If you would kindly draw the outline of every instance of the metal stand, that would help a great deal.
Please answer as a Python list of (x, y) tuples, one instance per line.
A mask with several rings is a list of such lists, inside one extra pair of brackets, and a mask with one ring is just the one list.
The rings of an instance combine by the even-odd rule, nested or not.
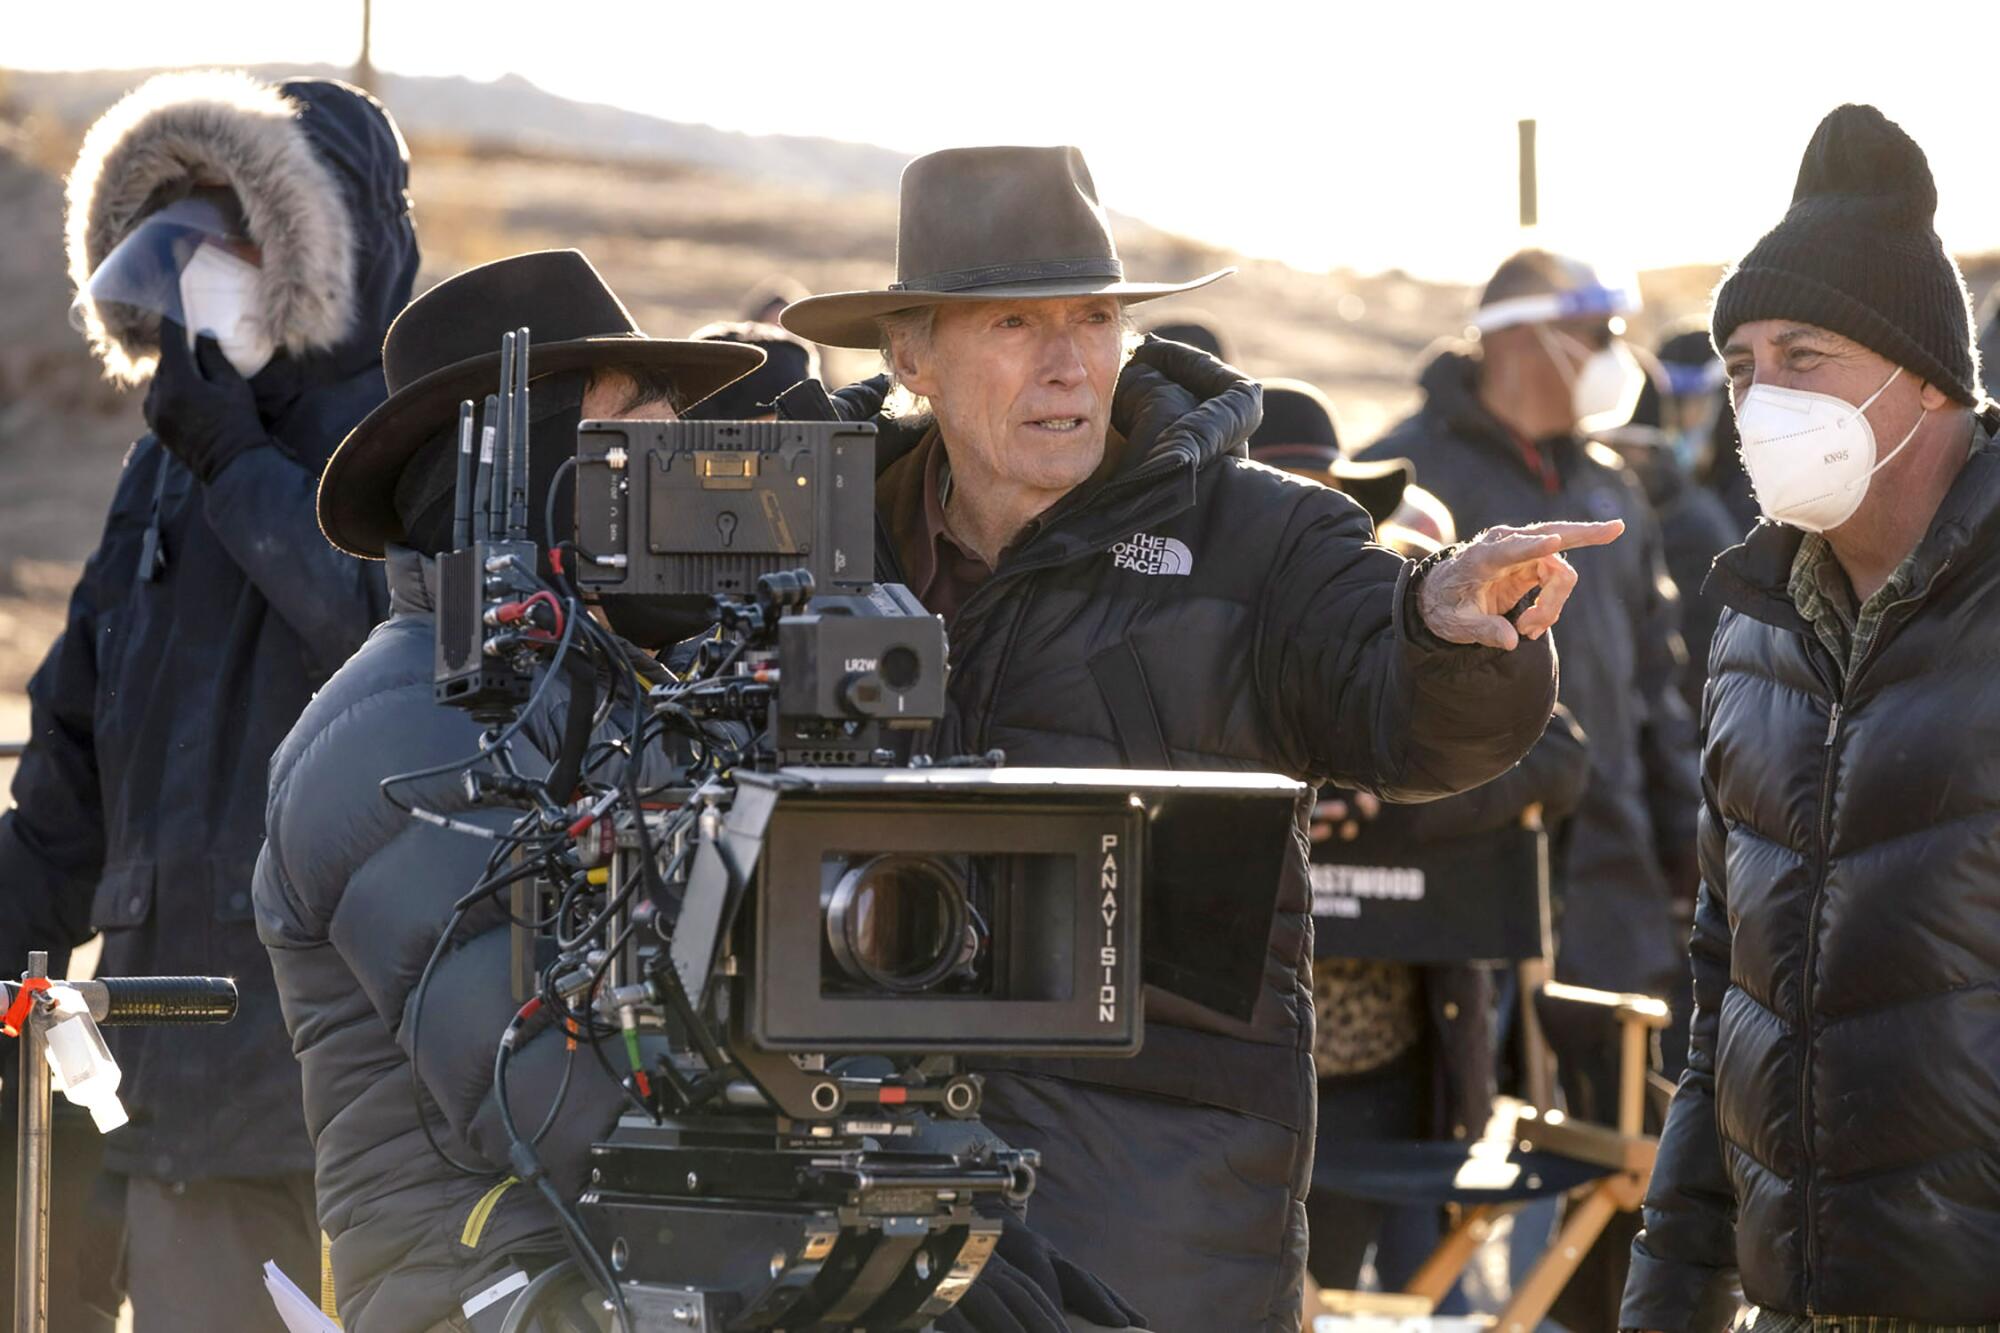
[[(19, 1044), (20, 1113), (18, 1130), (16, 1176), (19, 1195), (17, 1203), (14, 1307), (17, 1333), (47, 1333), (51, 1164), (51, 1083), (44, 1053), (46, 1021), (41, 1001), (37, 999), (21, 1029)], [(48, 953), (37, 951), (30, 954), (26, 979), (45, 979), (48, 975)]]
[[(15, 1333), (48, 1333), (48, 1291), (52, 1141), (52, 1085), (45, 1050), (49, 1015), (46, 989), (33, 996), (19, 1022), (20, 1121), (18, 1138), (15, 1279)], [(238, 997), (233, 979), (192, 976), (110, 979), (69, 983), (83, 996), (93, 1020), (101, 1025), (180, 1025), (228, 1022), (236, 1014)], [(48, 955), (32, 951), (22, 983), (6, 983), (6, 999), (11, 1006), (30, 983), (48, 981)]]

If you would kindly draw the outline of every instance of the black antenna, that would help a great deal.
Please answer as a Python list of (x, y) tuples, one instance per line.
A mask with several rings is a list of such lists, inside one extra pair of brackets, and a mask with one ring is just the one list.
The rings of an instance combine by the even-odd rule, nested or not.
[(516, 403), (512, 417), (513, 437), (510, 458), (508, 540), (525, 542), (528, 538), (528, 507), (527, 494), (530, 474), (529, 383), (530, 329), (523, 325), (514, 333), (514, 347), (517, 363), (513, 378)]
[(506, 526), (508, 477), (515, 436), (514, 407), (515, 334), (510, 331), (504, 334), (501, 343), (501, 360), (496, 422), (498, 428), (488, 504), (490, 538), (497, 541), (503, 538)]
[(459, 412), (459, 436), (454, 511), (453, 550), (462, 549), (472, 543), (472, 498), (476, 469), (474, 406), (470, 399), (461, 401)]
[(484, 401), (480, 421), (480, 441), (476, 477), (473, 492), (475, 499), (473, 517), (475, 525), (474, 538), (480, 542), (494, 540), (488, 497), (492, 485), (499, 420), (499, 401), (496, 395), (488, 394)]

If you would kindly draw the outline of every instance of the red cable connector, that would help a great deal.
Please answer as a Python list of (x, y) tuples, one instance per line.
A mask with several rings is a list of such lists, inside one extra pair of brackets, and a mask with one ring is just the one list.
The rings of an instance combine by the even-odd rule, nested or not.
[(28, 1017), (35, 992), (50, 990), (52, 978), (34, 977), (21, 980), (15, 1001), (0, 1019), (0, 1029), (8, 1037), (18, 1037)]

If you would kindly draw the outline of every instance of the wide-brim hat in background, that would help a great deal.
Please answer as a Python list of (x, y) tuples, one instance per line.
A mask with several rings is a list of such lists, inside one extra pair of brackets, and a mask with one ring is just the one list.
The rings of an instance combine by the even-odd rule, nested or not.
[(896, 279), (887, 289), (815, 295), (786, 306), (779, 320), (794, 333), (826, 345), (868, 349), (879, 347), (878, 318), (905, 310), (955, 302), (1110, 295), (1132, 304), (1203, 287), (1235, 271), (1228, 267), (1182, 283), (1129, 282), (1081, 151), (1073, 147), (974, 147), (943, 150), (914, 159), (901, 178)]
[(1302, 380), (1274, 377), (1262, 380), (1264, 412), (1259, 424), (1246, 443), (1249, 458), (1339, 490), (1359, 502), (1378, 527), (1396, 513), (1415, 477), (1415, 465), (1405, 458), (1362, 461), (1347, 458), (1341, 451), (1338, 416), (1331, 401), (1315, 386)]
[(665, 372), (673, 379), (681, 403), (692, 404), (759, 367), (765, 353), (743, 343), (649, 338), (581, 252), (566, 249), (535, 252), (497, 260), (450, 277), (411, 302), (389, 327), (382, 352), (389, 397), (360, 422), (333, 453), (319, 483), (318, 514), (322, 531), (335, 546), (357, 556), (379, 559), (402, 532), (394, 501), (397, 480), (416, 453), (455, 417), (457, 406), (465, 398), (478, 402), (498, 388), (501, 336), (524, 325), (530, 329), (530, 379), (568, 370), (629, 366)]

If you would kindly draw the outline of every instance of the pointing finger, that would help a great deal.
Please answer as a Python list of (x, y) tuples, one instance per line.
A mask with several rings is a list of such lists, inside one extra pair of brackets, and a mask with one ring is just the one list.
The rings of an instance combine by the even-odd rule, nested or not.
[(1626, 528), (1622, 520), (1610, 520), (1601, 522), (1551, 522), (1532, 525), (1519, 530), (1522, 535), (1537, 537), (1553, 537), (1559, 539), (1555, 549), (1564, 550), (1606, 545), (1618, 539)]

